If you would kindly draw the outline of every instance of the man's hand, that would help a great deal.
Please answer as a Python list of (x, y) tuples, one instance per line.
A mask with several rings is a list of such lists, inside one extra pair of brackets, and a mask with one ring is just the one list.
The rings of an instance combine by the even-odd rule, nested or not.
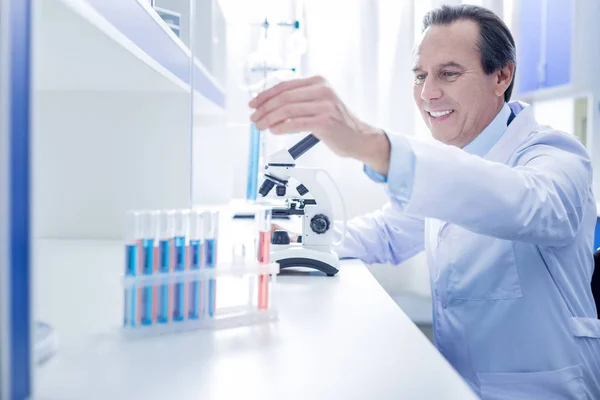
[(290, 243), (293, 243), (298, 241), (299, 234), (290, 231), (277, 224), (273, 223), (271, 231), (272, 235), (275, 231), (287, 231), (290, 239)]
[(366, 164), (380, 174), (387, 175), (389, 167), (390, 151), (390, 143), (383, 131), (370, 126), (360, 121), (350, 112), (323, 78), (318, 76), (283, 82), (260, 94), (250, 102), (249, 106), (256, 109), (251, 119), (259, 130), (269, 129), (273, 134), (279, 134), (310, 131), (337, 154), (344, 157), (351, 157), (359, 160)]

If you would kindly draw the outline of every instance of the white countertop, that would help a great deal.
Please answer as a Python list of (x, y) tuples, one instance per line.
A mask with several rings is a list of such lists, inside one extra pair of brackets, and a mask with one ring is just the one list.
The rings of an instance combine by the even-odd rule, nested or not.
[(134, 341), (123, 341), (115, 332), (122, 319), (122, 291), (118, 283), (123, 267), (123, 249), (119, 242), (40, 240), (35, 244), (35, 317), (53, 325), (58, 333), (61, 346), (54, 358), (36, 370), (34, 385), (35, 398), (48, 400), (167, 399), (312, 399), (476, 399), (471, 391), (449, 364), (380, 286), (361, 262), (344, 261), (340, 273), (331, 278), (315, 272), (280, 275), (276, 294), (279, 310), (279, 321), (264, 325), (216, 331), (199, 331)]

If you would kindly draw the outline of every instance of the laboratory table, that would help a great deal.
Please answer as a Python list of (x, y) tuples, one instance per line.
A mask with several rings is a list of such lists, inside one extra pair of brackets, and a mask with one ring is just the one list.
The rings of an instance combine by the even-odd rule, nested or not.
[(279, 309), (278, 321), (255, 326), (214, 331), (204, 330), (129, 341), (123, 340), (117, 330), (122, 319), (123, 293), (119, 280), (123, 270), (123, 246), (115, 241), (36, 240), (34, 251), (35, 279), (35, 318), (52, 324), (59, 336), (60, 348), (54, 357), (36, 369), (34, 377), (34, 398), (43, 400), (174, 399), (228, 399), (304, 399), (472, 399), (476, 398), (458, 374), (388, 295), (360, 261), (344, 261), (338, 274), (334, 277), (303, 271), (280, 274), (274, 295)]

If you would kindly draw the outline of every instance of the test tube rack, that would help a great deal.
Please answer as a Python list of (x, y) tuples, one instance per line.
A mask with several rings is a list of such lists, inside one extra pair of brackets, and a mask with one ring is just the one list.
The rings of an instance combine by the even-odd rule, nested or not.
[[(124, 297), (123, 325), (121, 330), (125, 338), (135, 338), (203, 329), (213, 330), (251, 325), (277, 320), (277, 312), (273, 296), (280, 268), (278, 263), (261, 260), (254, 254), (249, 260), (244, 254), (234, 254), (231, 260), (217, 261), (218, 225), (213, 214), (204, 212), (204, 223), (200, 217), (194, 222), (189, 210), (167, 211), (135, 212), (129, 224), (129, 232), (126, 236), (126, 249), (125, 272), (122, 282)], [(193, 232), (200, 232), (199, 226), (206, 232), (213, 232), (207, 237), (195, 236)], [(188, 215), (191, 222), (199, 225), (194, 229), (187, 221)], [(141, 228), (145, 220), (146, 229)]]
[[(124, 335), (131, 338), (204, 329), (217, 329), (232, 328), (268, 322), (277, 320), (277, 311), (273, 303), (273, 293), (276, 282), (276, 277), (279, 272), (279, 264), (275, 263), (268, 264), (250, 263), (245, 262), (241, 264), (228, 263), (219, 265), (213, 269), (189, 270), (164, 274), (142, 275), (134, 277), (124, 277), (123, 282), (123, 287), (126, 294), (125, 305), (125, 314), (123, 330)], [(194, 316), (187, 315), (182, 319), (170, 318), (159, 322), (157, 315), (157, 301), (161, 287), (168, 286), (172, 295), (174, 286), (178, 284), (185, 285), (187, 294), (191, 292), (191, 285), (197, 284), (202, 288), (200, 297), (199, 312)], [(213, 282), (220, 287), (224, 279), (226, 284), (232, 284), (231, 279), (241, 281), (251, 289), (247, 290), (248, 297), (245, 303), (240, 302), (236, 305), (230, 305), (219, 308), (218, 301), (213, 313), (209, 311), (208, 285)], [(258, 279), (263, 276), (270, 276), (269, 291), (270, 304), (268, 309), (262, 310), (257, 307), (255, 297), (258, 289), (253, 287), (257, 287)], [(149, 288), (152, 292), (152, 319), (144, 322), (141, 318), (141, 300), (143, 292)], [(191, 306), (185, 308), (191, 311)]]

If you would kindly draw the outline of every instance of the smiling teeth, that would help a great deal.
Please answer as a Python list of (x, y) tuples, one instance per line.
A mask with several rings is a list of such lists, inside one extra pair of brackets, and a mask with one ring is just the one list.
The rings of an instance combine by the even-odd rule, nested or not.
[(430, 111), (431, 116), (438, 118), (449, 114), (453, 112), (453, 110), (445, 110), (447, 111), (431, 112)]

